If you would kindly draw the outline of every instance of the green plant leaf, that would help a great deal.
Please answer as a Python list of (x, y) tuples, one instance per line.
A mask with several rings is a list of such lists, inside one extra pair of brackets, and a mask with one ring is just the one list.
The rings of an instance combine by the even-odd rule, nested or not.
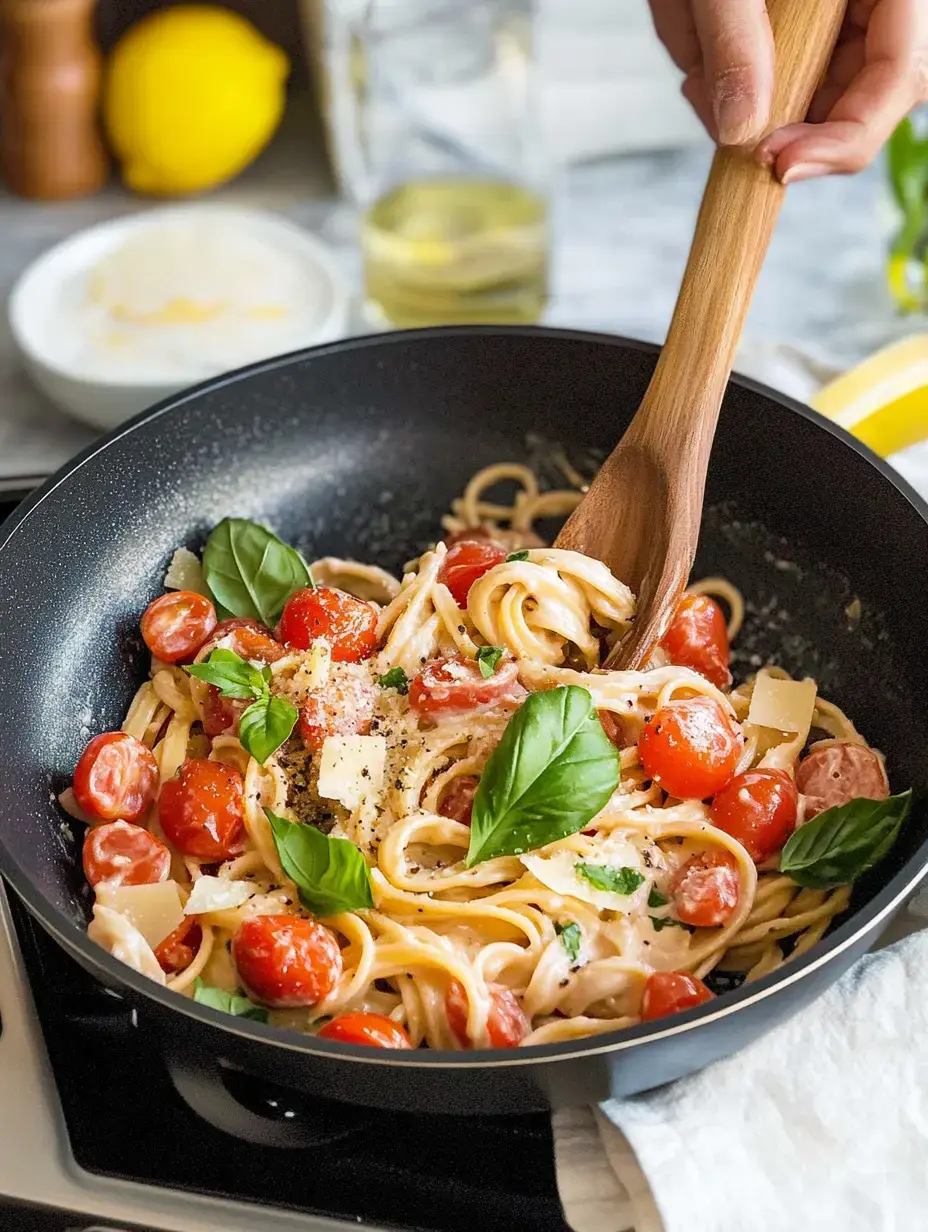
[(506, 558), (506, 562), (519, 562), (527, 560), (529, 556), (528, 550), (521, 550), (510, 553)]
[(255, 1004), (246, 996), (205, 984), (201, 979), (197, 978), (194, 987), (194, 1000), (211, 1008), (239, 1017), (264, 1023), (268, 1022), (268, 1011), (263, 1007)]
[(220, 647), (213, 650), (204, 662), (190, 665), (185, 668), (188, 674), (217, 687), (222, 696), (237, 698), (260, 698), (268, 689), (268, 681), (263, 671), (256, 668), (229, 649)]
[(619, 753), (605, 735), (589, 691), (574, 685), (531, 694), (511, 718), (481, 777), (473, 805), (470, 843), (466, 861), (468, 868), (500, 855), (520, 855), (580, 831), (606, 804), (619, 782)]
[(226, 518), (210, 533), (203, 555), (203, 571), (208, 586), (222, 614), (256, 619), (271, 627), (275, 625), (289, 596), (298, 589), (314, 585), (310, 570), (298, 552), (284, 543), (268, 529), (247, 519)]
[(402, 667), (396, 666), (376, 678), (379, 686), (385, 689), (393, 689), (400, 694), (404, 694), (408, 693), (410, 681), (406, 673)]
[(298, 711), (290, 702), (283, 698), (272, 696), (266, 692), (243, 712), (239, 721), (239, 738), (243, 747), (262, 765), (289, 737), (298, 719)]
[(647, 906), (651, 908), (659, 908), (669, 903), (671, 899), (662, 893), (653, 886), (649, 894)]
[(582, 939), (582, 932), (578, 924), (571, 922), (565, 925), (555, 923), (555, 929), (560, 938), (563, 947), (571, 964), (577, 963)]
[(662, 917), (657, 917), (653, 915), (649, 917), (652, 923), (655, 932), (659, 932), (668, 927), (676, 927), (681, 928), (687, 931), (692, 931), (691, 927), (678, 920), (668, 916)]
[(882, 800), (857, 798), (844, 805), (825, 810), (796, 830), (784, 846), (780, 858), (780, 869), (802, 887), (824, 890), (851, 884), (883, 859), (894, 844), (911, 808), (911, 791)]
[(636, 891), (645, 879), (639, 871), (631, 867), (623, 867), (617, 868), (596, 864), (578, 862), (575, 866), (576, 872), (592, 884), (596, 889), (628, 896)]
[(492, 677), (505, 652), (502, 648), (493, 646), (482, 646), (477, 650), (476, 659), (481, 675), (485, 680)]
[(370, 871), (361, 851), (349, 840), (325, 836), (312, 825), (289, 822), (265, 808), (281, 864), (285, 872), (297, 885), (302, 905), (316, 916), (326, 917), (373, 906)]

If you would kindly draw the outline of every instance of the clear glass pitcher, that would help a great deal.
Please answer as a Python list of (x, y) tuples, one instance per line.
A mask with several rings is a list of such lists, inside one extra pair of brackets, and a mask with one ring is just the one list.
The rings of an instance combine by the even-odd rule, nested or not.
[(363, 210), (362, 239), (368, 315), (378, 322), (401, 326), (459, 322), (532, 322), (539, 318), (546, 300), (547, 214), (533, 101), (532, 0), (328, 0), (328, 62), (333, 153), (346, 189)]

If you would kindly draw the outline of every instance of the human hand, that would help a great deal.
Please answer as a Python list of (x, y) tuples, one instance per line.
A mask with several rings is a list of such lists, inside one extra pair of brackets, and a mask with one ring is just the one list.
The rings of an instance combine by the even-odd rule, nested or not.
[[(915, 105), (928, 100), (928, 0), (850, 0), (841, 35), (827, 74), (812, 103), (807, 122), (788, 125), (765, 136), (756, 147), (756, 160), (771, 166), (783, 184), (833, 173), (854, 173), (867, 165), (883, 146), (898, 123)], [(650, 0), (656, 31), (685, 77), (682, 91), (714, 139), (725, 145), (748, 145), (759, 140), (768, 126), (774, 75), (774, 47), (765, 0)]]

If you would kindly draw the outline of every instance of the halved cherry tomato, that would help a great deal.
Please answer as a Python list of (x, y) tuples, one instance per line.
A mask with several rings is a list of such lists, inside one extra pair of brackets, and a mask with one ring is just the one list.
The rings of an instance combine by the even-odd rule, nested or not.
[(731, 682), (729, 667), (730, 649), (726, 621), (721, 608), (707, 595), (683, 595), (678, 605), (671, 624), (660, 645), (668, 652), (672, 663), (695, 670), (721, 689), (727, 688)]
[(668, 701), (645, 725), (638, 742), (639, 757), (647, 775), (670, 795), (682, 799), (704, 799), (719, 792), (733, 776), (742, 748), (740, 737), (733, 720), (712, 697), (698, 696), (689, 699)]
[[(269, 664), (275, 662), (286, 654), (285, 648), (271, 636), (264, 626), (248, 618), (231, 618), (217, 625), (211, 637), (202, 649), (211, 649), (220, 644), (252, 663)], [(219, 689), (210, 684), (202, 708), (202, 723), (205, 733), (211, 737), (229, 732), (236, 732), (241, 715), (251, 703), (251, 699), (241, 699), (222, 696)]]
[(727, 924), (738, 907), (740, 892), (739, 876), (735, 857), (727, 851), (712, 850), (692, 856), (678, 872), (670, 887), (677, 918), (684, 923), (697, 927), (718, 927)]
[(438, 808), (438, 814), (465, 825), (471, 825), (473, 804), (474, 798), (480, 782), (476, 777), (464, 775), (454, 778), (441, 798)]
[(159, 778), (158, 766), (150, 749), (134, 737), (122, 732), (110, 732), (98, 735), (89, 742), (75, 768), (73, 783), (75, 798), (82, 809), (95, 819), (137, 821), (156, 798)]
[(651, 1021), (695, 1007), (713, 999), (714, 995), (701, 980), (685, 973), (677, 972), (655, 972), (649, 976), (644, 989), (641, 1010), (641, 1021)]
[(300, 709), (300, 734), (306, 749), (318, 751), (328, 736), (366, 735), (370, 730), (377, 698), (377, 690), (368, 677), (350, 674), (354, 669), (344, 668), (340, 671), (333, 669), (326, 687), (310, 691)]
[(141, 618), (141, 633), (147, 647), (158, 659), (171, 663), (192, 659), (207, 640), (217, 625), (217, 615), (211, 602), (203, 596), (191, 591), (177, 591), (164, 594), (150, 604)]
[(712, 823), (739, 841), (757, 864), (765, 861), (782, 848), (795, 826), (798, 809), (798, 794), (796, 786), (789, 774), (779, 769), (753, 769), (736, 776), (713, 799), (711, 809)]
[(254, 916), (241, 925), (232, 941), (232, 955), (243, 987), (257, 1001), (271, 1007), (282, 1008), (317, 1004), (334, 990), (342, 971), (341, 951), (333, 934), (316, 921), (292, 915)]
[(372, 605), (336, 588), (318, 587), (298, 590), (288, 598), (275, 633), (282, 642), (300, 649), (308, 649), (315, 639), (323, 638), (330, 644), (333, 661), (358, 662), (371, 656), (377, 645), (377, 612)]
[(82, 859), (84, 872), (89, 884), (95, 888), (101, 884), (116, 887), (158, 883), (167, 879), (170, 867), (171, 853), (166, 845), (146, 830), (123, 820), (118, 820), (91, 829), (86, 834), (83, 846)]
[(455, 656), (432, 660), (417, 674), (410, 685), (409, 698), (411, 707), (420, 714), (432, 718), (445, 714), (474, 712), (501, 703), (518, 703), (527, 695), (517, 679), (517, 665), (513, 659), (502, 659), (491, 676), (485, 680), (476, 661)]
[(180, 768), (177, 776), (163, 785), (159, 802), (159, 819), (166, 837), (182, 854), (209, 862), (223, 861), (241, 850), (244, 831), (244, 782), (241, 774), (230, 766), (202, 759), (187, 759)]
[(600, 709), (597, 714), (606, 736), (615, 747), (620, 751), (634, 743), (634, 739), (627, 739), (623, 723), (621, 718), (608, 710)]
[(885, 799), (889, 793), (889, 786), (882, 760), (875, 751), (864, 745), (842, 742), (836, 742), (811, 750), (798, 766), (796, 786), (805, 797), (805, 814), (806, 820), (829, 808), (843, 805), (856, 798)]
[(472, 539), (459, 541), (446, 553), (436, 579), (447, 586), (459, 607), (466, 607), (468, 594), (472, 585), (489, 570), (504, 561), (509, 553), (506, 547), (488, 540), (482, 541)]
[[(487, 1030), (490, 1046), (494, 1048), (516, 1048), (530, 1031), (530, 1025), (515, 995), (511, 990), (494, 986), (490, 991), (490, 1007), (487, 1020)], [(446, 1014), (450, 1029), (462, 1047), (469, 1048), (473, 1046), (467, 1033), (468, 1004), (465, 989), (456, 979), (448, 985), (445, 1001)]]
[(364, 1045), (390, 1049), (410, 1049), (412, 1046), (406, 1030), (386, 1016), (372, 1013), (353, 1012), (339, 1015), (324, 1025), (317, 1034), (321, 1038), (359, 1045)]
[(171, 974), (185, 970), (193, 960), (202, 941), (202, 929), (194, 916), (187, 916), (175, 929), (154, 948), (155, 957), (164, 972)]

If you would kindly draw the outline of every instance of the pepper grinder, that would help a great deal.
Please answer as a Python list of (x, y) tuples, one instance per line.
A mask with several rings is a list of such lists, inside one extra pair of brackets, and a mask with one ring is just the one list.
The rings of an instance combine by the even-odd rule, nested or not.
[(95, 0), (0, 0), (0, 170), (9, 188), (22, 196), (50, 200), (80, 197), (97, 191), (108, 178), (108, 160), (97, 122), (101, 82), (101, 56), (92, 32)]

